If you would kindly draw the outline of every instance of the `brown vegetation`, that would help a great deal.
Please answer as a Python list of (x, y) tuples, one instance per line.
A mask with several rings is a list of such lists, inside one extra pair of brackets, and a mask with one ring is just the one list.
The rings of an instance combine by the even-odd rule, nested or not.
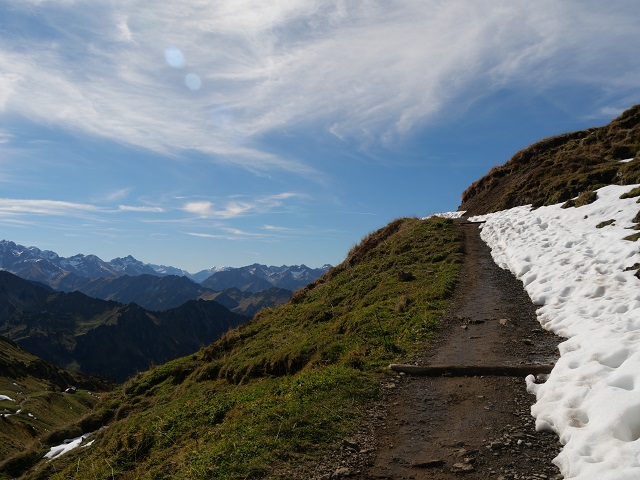
[[(473, 214), (484, 214), (531, 203), (535, 207), (568, 201), (582, 194), (610, 184), (628, 185), (640, 182), (640, 104), (628, 110), (608, 125), (547, 138), (520, 151), (503, 165), (494, 167), (488, 174), (471, 185), (463, 194), (460, 209)], [(631, 162), (619, 162), (633, 158)]]

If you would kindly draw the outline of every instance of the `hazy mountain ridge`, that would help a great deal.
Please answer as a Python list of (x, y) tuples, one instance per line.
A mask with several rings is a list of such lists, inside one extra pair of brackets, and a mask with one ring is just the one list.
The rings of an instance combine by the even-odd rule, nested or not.
[(168, 275), (162, 277), (152, 274), (143, 274), (135, 276), (128, 275), (94, 279), (83, 284), (79, 284), (72, 290), (77, 290), (89, 296), (106, 300), (113, 300), (124, 304), (135, 303), (146, 309), (154, 311), (160, 311), (178, 307), (190, 300), (196, 300), (214, 292), (207, 289), (183, 276)]
[(304, 265), (284, 266), (268, 266), (260, 264), (254, 264), (238, 268), (229, 268), (215, 273), (200, 283), (204, 286), (213, 290), (220, 291), (230, 288), (236, 288), (241, 291), (258, 292), (274, 287), (294, 291), (305, 286), (320, 277), (329, 269), (331, 265), (326, 265), (314, 269)]
[(150, 365), (163, 363), (173, 358), (191, 353), (210, 343), (231, 328), (246, 322), (247, 317), (233, 313), (215, 301), (192, 300), (179, 307), (162, 312), (150, 312), (134, 304), (124, 305), (87, 296), (79, 292), (65, 293), (52, 292), (32, 282), (27, 281), (7, 272), (0, 271), (0, 335), (5, 335), (26, 349), (46, 360), (64, 367), (121, 381), (138, 371), (146, 370)]
[(42, 282), (58, 290), (67, 291), (79, 290), (86, 291), (95, 288), (101, 283), (95, 280), (131, 276), (151, 275), (161, 277), (170, 276), (185, 277), (212, 290), (221, 291), (230, 288), (237, 288), (243, 291), (257, 292), (275, 287), (293, 291), (303, 287), (323, 274), (331, 265), (326, 265), (314, 269), (305, 265), (281, 266), (271, 266), (256, 264), (243, 267), (215, 267), (192, 274), (183, 270), (169, 266), (146, 264), (130, 256), (119, 258), (106, 262), (94, 255), (75, 255), (69, 258), (61, 257), (54, 252), (33, 247), (27, 247), (3, 239), (0, 243), (0, 268), (26, 279)]
[(287, 303), (293, 293), (289, 290), (276, 287), (272, 287), (265, 290), (253, 293), (247, 291), (243, 292), (236, 288), (225, 289), (221, 292), (217, 292), (203, 298), (209, 300), (213, 300), (220, 303), (233, 312), (251, 317), (263, 308), (273, 307)]

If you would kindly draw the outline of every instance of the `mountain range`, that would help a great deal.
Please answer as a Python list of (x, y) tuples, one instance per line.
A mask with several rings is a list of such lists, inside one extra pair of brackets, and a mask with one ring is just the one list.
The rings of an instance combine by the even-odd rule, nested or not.
[(191, 300), (178, 307), (160, 312), (151, 312), (133, 303), (128, 305), (93, 298), (78, 292), (67, 293), (57, 292), (45, 285), (23, 279), (6, 271), (0, 271), (0, 335), (7, 337), (32, 353), (50, 362), (70, 370), (97, 375), (121, 382), (138, 371), (147, 370), (151, 365), (163, 363), (173, 358), (192, 353), (218, 338), (229, 329), (246, 322), (249, 318), (230, 311), (217, 301)]
[(77, 254), (71, 257), (61, 257), (55, 252), (34, 247), (27, 247), (3, 239), (0, 243), (0, 269), (8, 271), (26, 279), (44, 283), (58, 290), (65, 291), (81, 290), (90, 282), (98, 279), (145, 275), (161, 277), (168, 276), (185, 277), (210, 289), (220, 291), (229, 288), (237, 288), (242, 291), (256, 292), (275, 287), (293, 291), (304, 286), (322, 275), (331, 265), (325, 265), (319, 268), (311, 268), (304, 265), (284, 266), (270, 266), (255, 264), (243, 267), (215, 267), (192, 274), (174, 267), (144, 263), (131, 256), (119, 258), (106, 262), (94, 255)]

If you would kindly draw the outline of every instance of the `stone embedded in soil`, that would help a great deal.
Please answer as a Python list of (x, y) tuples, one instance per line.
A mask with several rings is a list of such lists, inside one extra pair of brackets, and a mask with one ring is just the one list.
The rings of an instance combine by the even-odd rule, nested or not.
[(454, 464), (450, 470), (454, 473), (465, 473), (472, 472), (476, 469), (475, 468), (472, 464), (468, 463), (459, 462)]
[(335, 478), (337, 479), (352, 476), (352, 474), (351, 470), (345, 467), (341, 467), (337, 469), (336, 469), (331, 478)]
[(412, 463), (412, 467), (417, 468), (435, 468), (444, 466), (446, 462), (444, 460), (440, 459), (429, 459), (425, 460), (420, 460)]

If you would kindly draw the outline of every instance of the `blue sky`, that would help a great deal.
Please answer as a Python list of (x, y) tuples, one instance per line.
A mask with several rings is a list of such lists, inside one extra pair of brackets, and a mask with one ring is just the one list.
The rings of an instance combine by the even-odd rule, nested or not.
[(604, 124), (640, 100), (640, 12), (635, 1), (521, 0), (279, 0), (207, 0), (150, 2), (135, 0), (3, 0), (0, 4), (0, 238), (70, 256), (79, 253), (97, 255), (106, 260), (130, 254), (145, 262), (176, 266), (193, 272), (213, 266), (240, 266), (257, 262), (271, 265), (339, 263), (363, 236), (397, 218), (457, 209), (462, 191), (473, 181), (533, 142), (551, 135)]

